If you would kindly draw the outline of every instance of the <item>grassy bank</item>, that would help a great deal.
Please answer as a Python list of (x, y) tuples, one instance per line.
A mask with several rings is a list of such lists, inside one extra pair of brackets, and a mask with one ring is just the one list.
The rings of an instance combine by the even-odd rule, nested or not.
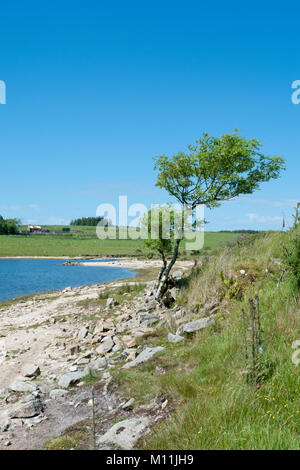
[[(296, 280), (290, 268), (285, 272), (284, 245), (290, 250), (294, 249), (291, 240), (295, 235), (288, 233), (275, 233), (257, 236), (231, 248), (221, 249), (213, 257), (209, 257), (203, 266), (186, 280), (182, 288), (178, 302), (189, 311), (200, 312), (204, 305), (216, 306), (217, 321), (215, 325), (191, 336), (183, 342), (173, 345), (166, 341), (166, 329), (157, 330), (141, 339), (144, 345), (161, 345), (166, 347), (160, 356), (134, 370), (114, 371), (115, 380), (127, 396), (134, 396), (138, 402), (145, 402), (159, 393), (164, 393), (176, 407), (170, 417), (159, 425), (139, 444), (141, 448), (158, 449), (300, 449), (299, 434), (300, 430), (299, 369), (292, 361), (292, 342), (300, 338), (299, 293)], [(249, 297), (259, 295), (263, 353), (259, 358), (259, 372), (256, 384), (246, 382), (246, 365), (242, 313), (242, 307), (249, 316)], [(226, 281), (232, 276), (236, 283), (227, 288), (219, 275), (222, 271)]]
[[(96, 236), (95, 227), (71, 227), (71, 233), (61, 233), (61, 227), (55, 226), (49, 226), (44, 228), (50, 230), (52, 234), (30, 235), (0, 235), (0, 256), (64, 256), (68, 257), (85, 256), (142, 256), (144, 253), (142, 240), (99, 240)], [(209, 249), (233, 240), (237, 238), (238, 234), (228, 233), (205, 232), (205, 248)]]

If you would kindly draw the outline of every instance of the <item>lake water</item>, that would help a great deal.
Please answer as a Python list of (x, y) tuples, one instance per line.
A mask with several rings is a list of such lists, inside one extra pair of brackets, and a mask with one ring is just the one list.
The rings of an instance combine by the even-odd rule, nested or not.
[(69, 286), (75, 287), (112, 281), (135, 276), (135, 272), (130, 269), (112, 267), (80, 266), (62, 266), (63, 260), (21, 260), (0, 260), (0, 301), (8, 300), (16, 297), (41, 292), (46, 292), (63, 289)]

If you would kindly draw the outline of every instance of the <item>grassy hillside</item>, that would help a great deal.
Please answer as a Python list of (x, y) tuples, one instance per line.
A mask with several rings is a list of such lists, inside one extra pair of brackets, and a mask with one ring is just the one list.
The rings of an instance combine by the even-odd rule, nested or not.
[[(140, 448), (159, 449), (300, 449), (300, 399), (299, 368), (292, 361), (292, 342), (300, 339), (300, 326), (299, 303), (300, 255), (299, 232), (261, 234), (254, 237), (250, 236), (244, 241), (230, 248), (216, 250), (214, 256), (202, 258), (202, 266), (183, 282), (178, 302), (196, 317), (216, 313), (216, 324), (191, 336), (188, 340), (174, 345), (166, 342), (167, 329), (157, 330), (142, 339), (143, 343), (150, 346), (162, 345), (166, 348), (159, 357), (135, 370), (124, 370), (115, 372), (115, 379), (128, 396), (134, 396), (138, 402), (146, 401), (160, 392), (165, 394), (176, 406), (172, 415), (158, 426), (140, 444)], [(242, 308), (249, 317), (249, 297), (259, 296), (260, 319), (262, 328), (262, 352), (259, 356), (256, 381), (246, 381), (247, 374), (251, 369), (246, 365)], [(220, 275), (223, 271), (225, 281), (232, 277), (231, 288), (226, 287)], [(284, 254), (286, 249), (291, 252), (287, 265)], [(251, 346), (249, 353), (251, 359)]]
[[(56, 234), (26, 235), (4, 235), (0, 236), (0, 256), (68, 256), (72, 257), (79, 256), (138, 256), (142, 254), (143, 246), (143, 241), (139, 240), (99, 240), (96, 236), (95, 227), (85, 227), (71, 226), (71, 233), (61, 233), (61, 226), (47, 226), (43, 229), (47, 229)], [(205, 232), (205, 248), (213, 248), (219, 245), (236, 239), (239, 234), (227, 233)]]

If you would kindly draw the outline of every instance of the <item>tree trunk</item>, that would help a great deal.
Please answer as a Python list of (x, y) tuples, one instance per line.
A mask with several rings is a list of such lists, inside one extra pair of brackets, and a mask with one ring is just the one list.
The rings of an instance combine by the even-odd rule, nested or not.
[(168, 281), (170, 272), (177, 259), (179, 250), (179, 247), (181, 239), (177, 239), (175, 245), (173, 255), (167, 267), (166, 269), (165, 267), (164, 273), (159, 283), (155, 296), (156, 300), (160, 301), (165, 292), (167, 288)]
[(157, 284), (159, 284), (166, 269), (167, 263), (167, 261), (164, 255), (164, 253), (161, 253), (162, 258), (163, 262), (163, 264), (159, 273), (157, 281)]

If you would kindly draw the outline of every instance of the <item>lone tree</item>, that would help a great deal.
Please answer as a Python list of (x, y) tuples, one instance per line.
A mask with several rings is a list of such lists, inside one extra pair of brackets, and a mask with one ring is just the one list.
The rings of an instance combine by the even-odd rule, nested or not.
[[(260, 183), (278, 178), (281, 172), (285, 167), (283, 158), (276, 155), (271, 157), (261, 153), (262, 143), (256, 139), (248, 139), (236, 132), (225, 134), (220, 137), (214, 137), (206, 133), (192, 145), (188, 146), (188, 153), (180, 152), (170, 157), (163, 155), (157, 157), (154, 169), (158, 171), (156, 186), (163, 188), (183, 206), (187, 206), (193, 210), (201, 204), (211, 209), (220, 205), (222, 201), (230, 200), (242, 194), (251, 194), (259, 188)], [(173, 255), (163, 274), (156, 292), (156, 299), (160, 301), (167, 288), (170, 271), (178, 258), (180, 239), (174, 242)]]

